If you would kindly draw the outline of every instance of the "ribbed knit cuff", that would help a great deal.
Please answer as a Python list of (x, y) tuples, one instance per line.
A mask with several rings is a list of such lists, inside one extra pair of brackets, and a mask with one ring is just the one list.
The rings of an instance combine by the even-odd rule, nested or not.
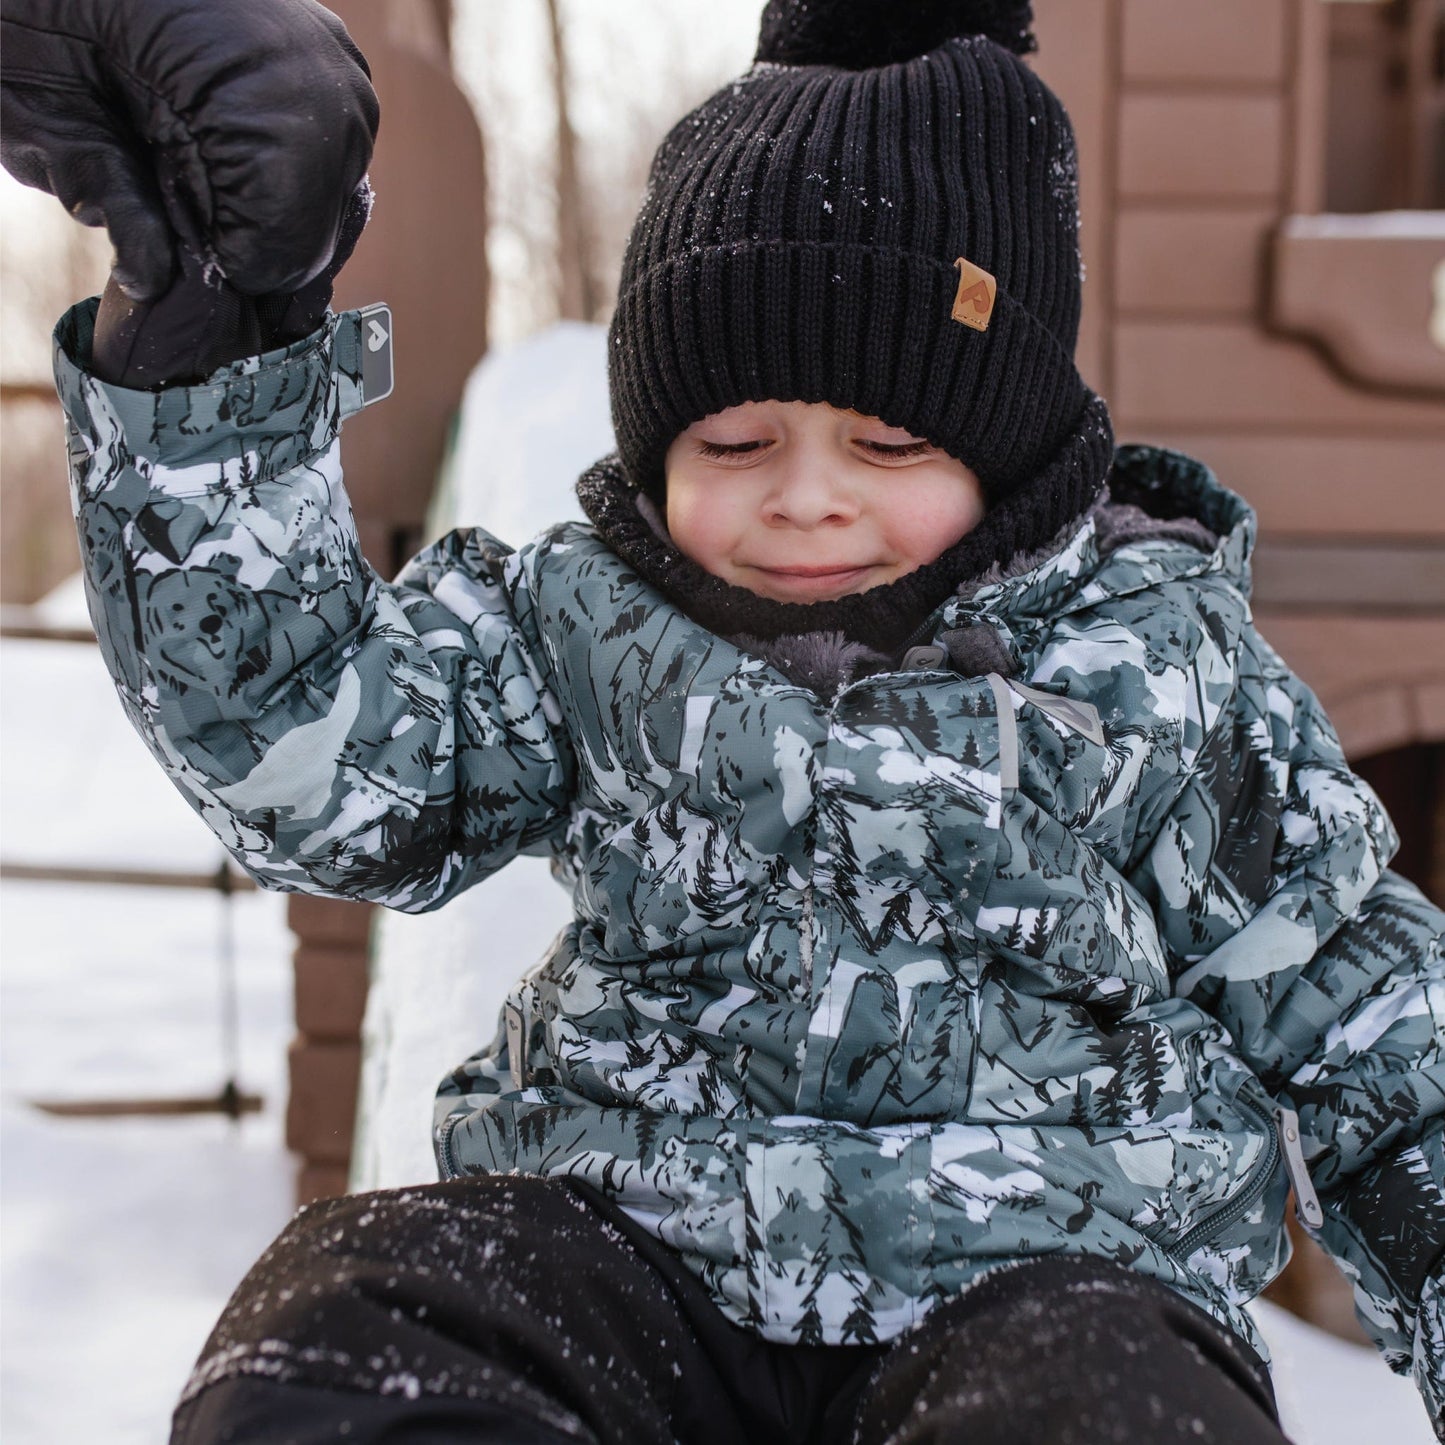
[(950, 319), (959, 277), (953, 266), (903, 250), (858, 244), (773, 243), (695, 247), (648, 269), (621, 295), (612, 328), (611, 380), (615, 431), (630, 480), (660, 498), (664, 455), (677, 434), (701, 418), (750, 399), (821, 402), (875, 416), (929, 440), (977, 471), (992, 502), (1043, 470), (1077, 423), (1090, 395), (1068, 355), (1048, 330), (1000, 288), (988, 330), (981, 333)]

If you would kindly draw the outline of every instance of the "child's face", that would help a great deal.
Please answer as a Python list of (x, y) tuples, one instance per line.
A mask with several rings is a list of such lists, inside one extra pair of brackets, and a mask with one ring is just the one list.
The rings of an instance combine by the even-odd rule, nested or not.
[(822, 602), (889, 583), (931, 562), (977, 525), (985, 510), (978, 476), (956, 458), (882, 421), (820, 403), (748, 402), (702, 419), (675, 438), (666, 456), (667, 526), (678, 548), (710, 573), (760, 595), (784, 602)]

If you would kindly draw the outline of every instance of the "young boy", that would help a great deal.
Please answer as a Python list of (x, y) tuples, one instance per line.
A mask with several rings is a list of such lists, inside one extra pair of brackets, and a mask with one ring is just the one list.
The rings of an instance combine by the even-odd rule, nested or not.
[[(1439, 1429), (1445, 1370), (1445, 994), (1441, 912), (1385, 868), (1395, 840), (1375, 797), (1349, 772), (1318, 705), (1251, 628), (1247, 600), (1252, 514), (1187, 457), (1113, 443), (1107, 410), (1073, 368), (1080, 285), (1074, 145), (1062, 106), (1019, 58), (1031, 47), (1027, 4), (771, 0), (754, 69), (686, 117), (661, 146), (626, 258), (610, 347), (617, 449), (578, 484), (591, 526), (564, 525), (515, 553), (478, 530), (450, 535), (385, 584), (359, 558), (337, 461), (339, 422), (367, 400), (362, 319), (276, 324), (294, 284), (323, 269), (298, 311), (315, 320), (363, 161), (296, 188), (325, 243), (236, 323), (197, 306), (200, 283), (75, 308), (59, 326), (58, 364), (94, 618), (124, 704), (159, 759), (243, 864), (265, 884), (431, 909), (523, 850), (549, 850), (574, 891), (576, 919), (509, 997), (498, 1038), (442, 1083), (436, 1137), (442, 1184), (325, 1203), (297, 1218), (232, 1299), (177, 1412), (176, 1440), (1281, 1441), (1249, 1301), (1283, 1265), (1285, 1192), (1355, 1280), (1361, 1316), (1396, 1369), (1413, 1371)], [(276, 348), (200, 379), (167, 334), (229, 344), (243, 330)], [(327, 29), (287, 53), (330, 56), (374, 126), (353, 54)], [(226, 138), (225, 80), (196, 100), (198, 132)], [(247, 180), (216, 172), (221, 234)], [(299, 29), (314, 11), (294, 0), (264, 12)]]

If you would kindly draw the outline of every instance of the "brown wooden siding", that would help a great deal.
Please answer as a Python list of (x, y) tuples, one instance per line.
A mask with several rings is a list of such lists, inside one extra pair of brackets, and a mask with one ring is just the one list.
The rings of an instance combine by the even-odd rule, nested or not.
[(1121, 213), (1116, 230), (1116, 304), (1120, 316), (1163, 314), (1250, 319), (1259, 314), (1264, 298), (1266, 263), (1276, 214), (1269, 208), (1251, 208), (1237, 212), (1196, 205), (1182, 208), (1160, 209), (1134, 206)]
[(1129, 81), (1211, 81), (1229, 85), (1258, 81), (1278, 84), (1287, 69), (1287, 34), (1288, 6), (1285, 0), (1210, 0), (1203, 4), (1186, 5), (1175, 0), (1123, 0), (1122, 70)]
[[(1225, 423), (1239, 429), (1297, 432), (1303, 430), (1340, 435), (1381, 432), (1391, 435), (1435, 436), (1445, 443), (1445, 409), (1438, 403), (1350, 386), (1308, 345), (1274, 337), (1252, 322), (1181, 319), (1118, 320), (1114, 328), (1116, 418), (1126, 430), (1167, 425), (1196, 430)], [(1308, 493), (1301, 491), (1301, 504), (1307, 503)]]
[(1132, 432), (1136, 439), (1171, 445), (1208, 463), (1225, 483), (1248, 497), (1267, 536), (1371, 537), (1445, 541), (1445, 485), (1441, 485), (1442, 442), (1436, 437), (1278, 435), (1244, 435), (1213, 427), (1206, 431)]
[(1122, 201), (1173, 199), (1251, 202), (1276, 200), (1284, 173), (1284, 106), (1276, 90), (1265, 94), (1181, 94), (1172, 86), (1169, 93), (1141, 93), (1137, 87), (1128, 87), (1120, 103), (1119, 192)]

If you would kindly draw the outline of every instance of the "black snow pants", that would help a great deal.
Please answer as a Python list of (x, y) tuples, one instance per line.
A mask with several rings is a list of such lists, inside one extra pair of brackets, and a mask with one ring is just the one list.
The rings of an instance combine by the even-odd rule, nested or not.
[(1055, 1256), (994, 1273), (888, 1346), (773, 1345), (728, 1321), (680, 1259), (583, 1183), (496, 1176), (329, 1200), (299, 1214), (241, 1283), (208, 1342), (175, 1416), (172, 1445), (562, 1445), (925, 1445), (1090, 1445), (1095, 1442), (1282, 1445), (1268, 1372), (1245, 1343), (1164, 1286), (1107, 1261)]

